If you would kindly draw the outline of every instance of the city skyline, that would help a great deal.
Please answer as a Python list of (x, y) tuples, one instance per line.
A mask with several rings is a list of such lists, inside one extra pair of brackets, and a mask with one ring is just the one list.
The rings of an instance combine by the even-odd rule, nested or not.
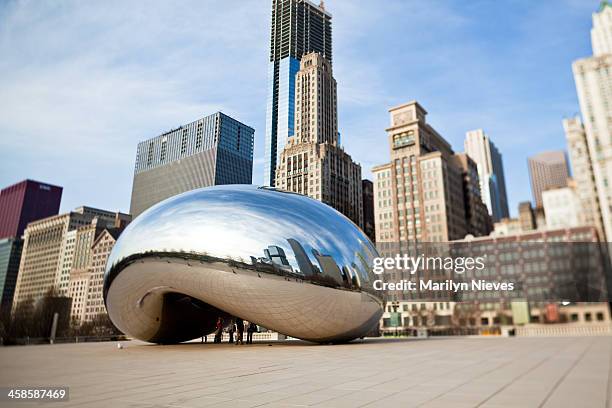
[[(0, 48), (10, 57), (0, 65), (1, 85), (0, 133), (16, 137), (2, 137), (0, 184), (8, 185), (26, 178), (39, 179), (66, 187), (60, 213), (82, 205), (127, 211), (129, 201), (136, 143), (219, 109), (256, 128), (253, 182), (259, 185), (263, 179), (266, 83), (266, 60), (269, 55), (269, 3), (242, 2), (225, 11), (203, 6), (192, 9), (216, 20), (257, 21), (249, 33), (215, 22), (203, 33), (187, 28), (178, 31), (158, 27), (159, 20), (178, 18), (186, 9), (161, 7), (143, 10), (133, 5), (121, 6), (124, 13), (107, 14), (92, 4), (73, 8), (29, 10), (27, 2), (0, 7), (0, 20), (7, 20), (0, 34)], [(598, 2), (564, 1), (561, 6), (535, 5), (526, 11), (521, 2), (503, 7), (508, 22), (487, 23), (503, 8), (481, 2), (460, 6), (458, 2), (436, 2), (426, 5), (415, 2), (385, 2), (385, 8), (374, 2), (355, 4), (339, 0), (326, 2), (326, 8), (334, 17), (334, 69), (338, 82), (340, 130), (345, 148), (362, 167), (364, 178), (370, 178), (373, 165), (388, 161), (386, 143), (387, 108), (408, 99), (418, 99), (429, 107), (431, 124), (448, 138), (456, 152), (461, 150), (464, 133), (473, 128), (484, 128), (503, 154), (511, 214), (516, 214), (517, 203), (529, 198), (527, 155), (566, 147), (561, 120), (579, 111), (570, 62), (591, 54), (588, 32)], [(124, 34), (136, 13), (145, 15), (137, 35), (118, 47), (107, 36)], [(101, 188), (90, 189), (88, 179), (97, 165), (106, 166)], [(87, 48), (68, 40), (84, 29), (77, 23), (87, 16), (91, 26), (82, 38)], [(405, 28), (401, 18), (388, 19), (404, 11), (415, 16), (413, 28)], [(239, 58), (227, 49), (241, 51), (241, 66), (219, 74), (219, 65), (235, 65)], [(419, 25), (436, 22), (438, 30), (431, 35), (418, 32)], [(358, 34), (349, 30), (355, 23), (367, 28)], [(20, 29), (42, 23), (26, 35)], [(19, 40), (21, 55), (16, 55), (12, 46)], [(112, 19), (109, 29), (95, 24)], [(444, 42), (452, 37), (460, 39), (450, 47)], [(62, 27), (57, 32), (47, 33), (50, 25)], [(22, 139), (33, 145), (24, 150)], [(13, 62), (24, 67), (14, 70)], [(143, 69), (152, 63), (156, 69)], [(389, 46), (380, 47), (380, 39)]]

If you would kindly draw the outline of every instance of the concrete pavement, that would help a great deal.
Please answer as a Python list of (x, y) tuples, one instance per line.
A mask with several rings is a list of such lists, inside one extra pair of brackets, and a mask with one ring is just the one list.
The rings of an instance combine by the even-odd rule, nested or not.
[[(295, 341), (237, 346), (193, 343), (168, 346), (151, 345), (139, 342), (125, 342), (122, 351), (113, 343), (66, 344), (50, 346), (0, 347), (0, 386), (51, 385), (70, 387), (70, 401), (43, 406), (59, 407), (257, 407), (461, 407), (610, 407), (611, 381), (612, 337), (520, 338), (455, 338), (407, 339), (370, 339), (343, 345), (317, 345)], [(21, 402), (16, 407), (41, 406)]]

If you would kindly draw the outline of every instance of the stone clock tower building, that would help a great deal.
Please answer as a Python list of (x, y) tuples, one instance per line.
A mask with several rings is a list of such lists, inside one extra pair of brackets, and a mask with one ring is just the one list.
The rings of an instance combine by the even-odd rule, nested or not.
[(295, 135), (289, 138), (281, 154), (276, 171), (275, 187), (281, 189), (306, 195), (330, 205), (345, 215), (359, 226), (363, 227), (362, 204), (361, 168), (344, 150), (339, 143), (337, 112), (337, 89), (330, 62), (319, 53), (313, 52), (303, 56), (300, 62), (300, 70), (296, 73), (295, 88)]

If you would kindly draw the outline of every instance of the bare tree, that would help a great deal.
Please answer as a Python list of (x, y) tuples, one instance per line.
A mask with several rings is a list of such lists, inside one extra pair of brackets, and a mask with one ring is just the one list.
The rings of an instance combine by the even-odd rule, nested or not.
[(110, 319), (107, 313), (101, 313), (96, 315), (92, 320), (84, 323), (78, 328), (78, 335), (83, 336), (97, 336), (97, 337), (118, 335), (123, 334), (114, 325)]
[(479, 309), (477, 305), (473, 303), (461, 303), (456, 305), (453, 311), (453, 315), (451, 320), (453, 325), (461, 327), (465, 327), (469, 326), (472, 322), (479, 326), (479, 322), (481, 314)]

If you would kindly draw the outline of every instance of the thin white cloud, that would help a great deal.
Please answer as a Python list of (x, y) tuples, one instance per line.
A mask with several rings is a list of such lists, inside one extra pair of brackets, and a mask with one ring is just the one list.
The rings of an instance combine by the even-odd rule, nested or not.
[[(63, 211), (84, 204), (126, 209), (129, 203), (134, 155), (137, 142), (220, 109), (253, 127), (261, 114), (255, 108), (265, 102), (265, 89), (259, 85), (266, 75), (267, 46), (258, 39), (267, 36), (267, 10), (259, 10), (259, 17), (253, 20), (253, 10), (257, 10), (257, 2), (237, 2), (234, 7), (220, 8), (213, 2), (167, 3), (152, 4), (121, 2), (70, 2), (46, 3), (25, 1), (5, 4), (0, 15), (0, 51), (4, 57), (0, 63), (0, 135), (1, 164), (0, 179), (3, 185), (28, 176), (65, 184)], [(97, 178), (95, 169), (104, 169), (107, 177)], [(52, 156), (56, 162), (39, 158)], [(93, 179), (101, 185), (92, 188)], [(115, 195), (118, 185), (122, 195)], [(266, 23), (254, 23), (259, 19)]]
[[(0, 142), (0, 186), (28, 177), (65, 185), (63, 211), (82, 204), (127, 210), (129, 203), (136, 142), (220, 109), (256, 129), (254, 182), (262, 181), (270, 14), (270, 0), (150, 2), (113, 1), (101, 2), (16, 0), (0, 3)], [(326, 5), (333, 15), (334, 73), (338, 82), (340, 130), (346, 150), (361, 164), (366, 177), (373, 165), (386, 162), (389, 156), (387, 143), (388, 107), (417, 98), (430, 113), (429, 122), (461, 150), (465, 130), (484, 126), (504, 153), (509, 187), (514, 203), (529, 197), (525, 156), (564, 143), (560, 119), (577, 111), (569, 62), (588, 53), (588, 30), (590, 14), (597, 6), (574, 0), (563, 0), (563, 6), (517, 0), (503, 4), (488, 1), (410, 0), (327, 0)]]

